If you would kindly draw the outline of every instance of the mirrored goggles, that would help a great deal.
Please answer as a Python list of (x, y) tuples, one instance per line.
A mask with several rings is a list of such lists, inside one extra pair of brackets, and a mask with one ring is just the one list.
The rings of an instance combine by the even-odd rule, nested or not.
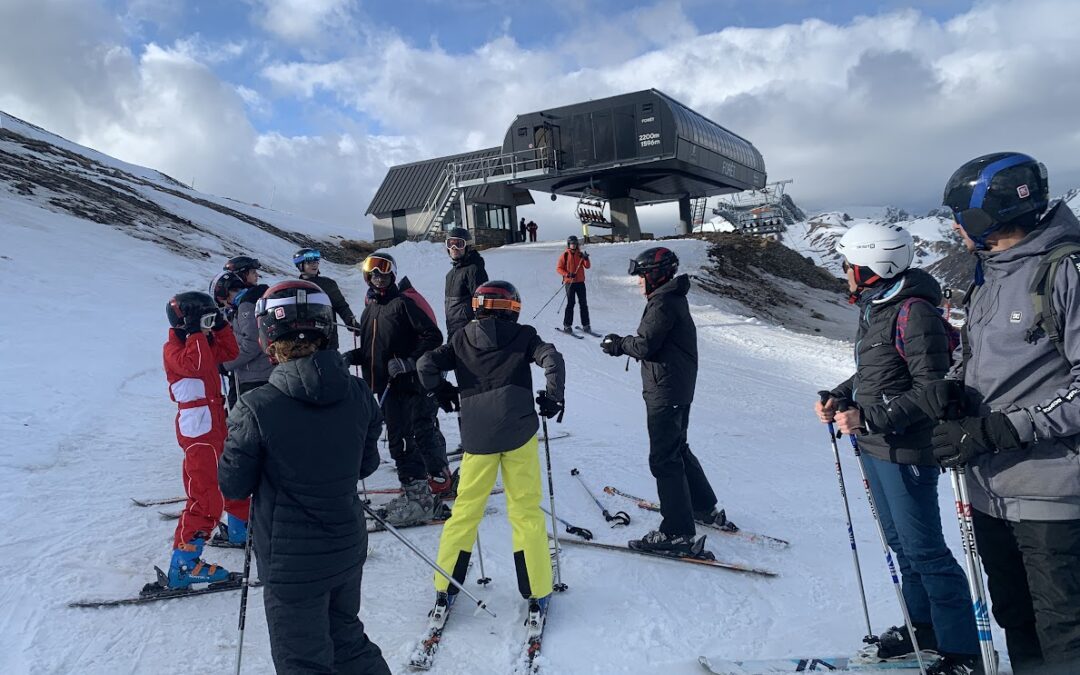
[(394, 273), (394, 262), (385, 258), (373, 255), (365, 259), (362, 266), (363, 274), (371, 274), (373, 271), (383, 275), (388, 275)]
[(293, 258), (294, 265), (304, 262), (319, 262), (321, 259), (321, 251), (309, 251)]
[(466, 240), (462, 238), (455, 237), (451, 237), (446, 239), (446, 245), (447, 249), (452, 250), (462, 250), (466, 248), (467, 244)]

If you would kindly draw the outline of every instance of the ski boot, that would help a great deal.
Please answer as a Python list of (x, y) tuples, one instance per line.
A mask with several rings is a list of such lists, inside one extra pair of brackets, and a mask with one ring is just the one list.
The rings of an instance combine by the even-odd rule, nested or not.
[(714, 559), (713, 555), (704, 549), (706, 536), (695, 537), (691, 535), (669, 535), (658, 530), (652, 530), (639, 540), (632, 540), (627, 543), (630, 548), (673, 557), (692, 557), (702, 559)]
[(551, 595), (540, 598), (530, 598), (528, 602), (528, 610), (525, 624), (527, 628), (529, 640), (537, 639), (542, 635), (548, 607)]
[(445, 516), (445, 509), (441, 501), (434, 496), (426, 479), (415, 479), (405, 483), (403, 493), (400, 498), (390, 501), (382, 516), (387, 523), (396, 527), (415, 525)]
[(565, 333), (568, 334), (573, 334), (573, 329), (571, 325), (564, 325), (560, 330)]
[(985, 675), (980, 655), (965, 654), (961, 655), (949, 654), (942, 654), (941, 658), (927, 667), (927, 675)]
[[(895, 660), (901, 660), (914, 657), (914, 648), (906, 625), (892, 627), (881, 633), (876, 644), (870, 645), (861, 649), (857, 658), (859, 661), (876, 662)], [(932, 660), (937, 656), (937, 642), (935, 633), (931, 624), (914, 623), (916, 637), (925, 659)]]
[(215, 564), (209, 564), (200, 559), (204, 544), (204, 538), (196, 537), (186, 544), (182, 544), (173, 551), (168, 574), (168, 588), (172, 589), (187, 588), (196, 583), (215, 583), (229, 580), (231, 576), (228, 570)]
[(734, 532), (738, 531), (738, 527), (732, 522), (727, 519), (725, 511), (714, 506), (711, 510), (704, 510), (694, 511), (694, 518), (695, 522), (721, 530), (730, 532)]
[(243, 548), (246, 544), (248, 535), (246, 522), (227, 512), (227, 523), (219, 523), (217, 529), (211, 539), (207, 542), (208, 546), (223, 548)]
[(445, 500), (452, 499), (456, 496), (459, 479), (459, 474), (456, 470), (451, 472), (449, 467), (445, 467), (440, 476), (432, 476), (428, 478), (428, 484), (433, 495), (438, 498)]

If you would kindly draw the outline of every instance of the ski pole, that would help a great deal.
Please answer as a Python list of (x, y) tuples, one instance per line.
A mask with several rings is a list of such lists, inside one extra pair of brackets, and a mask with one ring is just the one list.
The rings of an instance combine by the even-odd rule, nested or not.
[[(834, 423), (829, 421), (828, 427), (835, 463), (835, 469), (844, 506), (847, 525), (847, 529), (864, 617), (866, 622), (867, 632), (863, 639), (864, 643), (871, 644), (878, 642), (878, 638), (873, 632), (868, 610), (868, 606), (857, 548), (856, 541), (853, 532), (853, 527), (848, 498), (836, 438)], [(819, 391), (819, 396), (823, 405), (831, 398), (831, 391)]]
[(587, 529), (575, 526), (571, 524), (563, 518), (553, 516), (548, 510), (541, 506), (542, 511), (556, 519), (565, 526), (568, 534), (572, 534), (578, 536), (587, 541), (591, 540), (593, 538), (593, 534)]
[(966, 471), (965, 467), (956, 467), (950, 471), (953, 490), (956, 500), (957, 514), (966, 558), (969, 589), (972, 599), (985, 675), (997, 675), (997, 662), (991, 633), (990, 622), (978, 553), (973, 526), (972, 511), (965, 478)]
[[(886, 559), (887, 565), (909, 635), (911, 639), (921, 675), (926, 675), (926, 669), (906, 602), (903, 596), (902, 588), (880, 518), (869, 482), (856, 435), (852, 433), (849, 438), (854, 454), (858, 462), (863, 483), (870, 510), (875, 522)], [(850, 408), (851, 402), (840, 398), (837, 402), (837, 411), (844, 412)]]
[(247, 538), (245, 542), (244, 567), (241, 591), (238, 625), (238, 648), (236, 664), (236, 675), (240, 674), (241, 670), (242, 656), (246, 618), (246, 611), (250, 578), (250, 566), (253, 536), (254, 532), (253, 527), (255, 508), (255, 499), (253, 494), (249, 501), (249, 517), (246, 525), (247, 529)]
[(361, 501), (361, 506), (369, 516), (393, 535), (430, 567), (447, 579), (449, 583), (476, 603), (477, 611), (483, 610), (495, 619), (495, 613), (488, 609), (485, 603), (472, 594), (460, 583), (404, 536), (394, 526), (390, 524), (368, 505)]
[(559, 293), (562, 289), (561, 285), (547, 302), (538, 310), (536, 314), (531, 318), (536, 319), (539, 314), (550, 304)]
[(567, 585), (561, 581), (561, 551), (557, 533), (555, 510), (555, 503), (552, 474), (550, 454), (550, 446), (548, 438), (547, 418), (541, 417), (544, 434), (544, 442), (547, 467), (547, 477), (549, 490), (550, 510), (552, 529), (552, 534), (555, 544), (555, 562), (556, 582), (553, 587), (553, 590), (561, 592), (567, 590)]
[(631, 521), (630, 517), (625, 511), (619, 511), (613, 516), (592, 492), (592, 491), (584, 481), (581, 476), (578, 468), (573, 468), (570, 472), (572, 476), (576, 477), (589, 496), (600, 509), (605, 520), (610, 523), (614, 521), (613, 527), (629, 525)]
[(480, 577), (477, 581), (478, 584), (486, 586), (491, 580), (486, 574), (484, 570), (484, 564), (483, 560), (482, 547), (480, 539), (479, 531), (477, 531), (476, 538), (476, 543), (480, 569)]

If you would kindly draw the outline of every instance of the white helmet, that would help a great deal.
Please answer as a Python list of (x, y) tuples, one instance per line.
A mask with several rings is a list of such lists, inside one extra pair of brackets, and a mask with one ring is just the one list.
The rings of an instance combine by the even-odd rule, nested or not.
[(914, 243), (911, 234), (903, 227), (895, 224), (861, 223), (849, 229), (840, 239), (835, 250), (844, 257), (849, 265), (867, 268), (882, 279), (890, 279), (905, 271), (911, 264), (914, 254)]

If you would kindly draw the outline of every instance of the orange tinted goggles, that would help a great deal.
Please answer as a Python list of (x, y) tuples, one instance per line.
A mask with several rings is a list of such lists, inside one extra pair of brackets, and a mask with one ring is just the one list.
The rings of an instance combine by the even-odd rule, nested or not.
[(521, 307), (520, 302), (502, 298), (480, 298), (474, 297), (472, 300), (472, 308), (474, 311), (481, 308), (488, 310), (509, 310), (520, 313)]
[(371, 255), (363, 261), (362, 269), (365, 274), (369, 274), (373, 272), (377, 272), (384, 275), (393, 273), (394, 264), (391, 260), (373, 255)]

